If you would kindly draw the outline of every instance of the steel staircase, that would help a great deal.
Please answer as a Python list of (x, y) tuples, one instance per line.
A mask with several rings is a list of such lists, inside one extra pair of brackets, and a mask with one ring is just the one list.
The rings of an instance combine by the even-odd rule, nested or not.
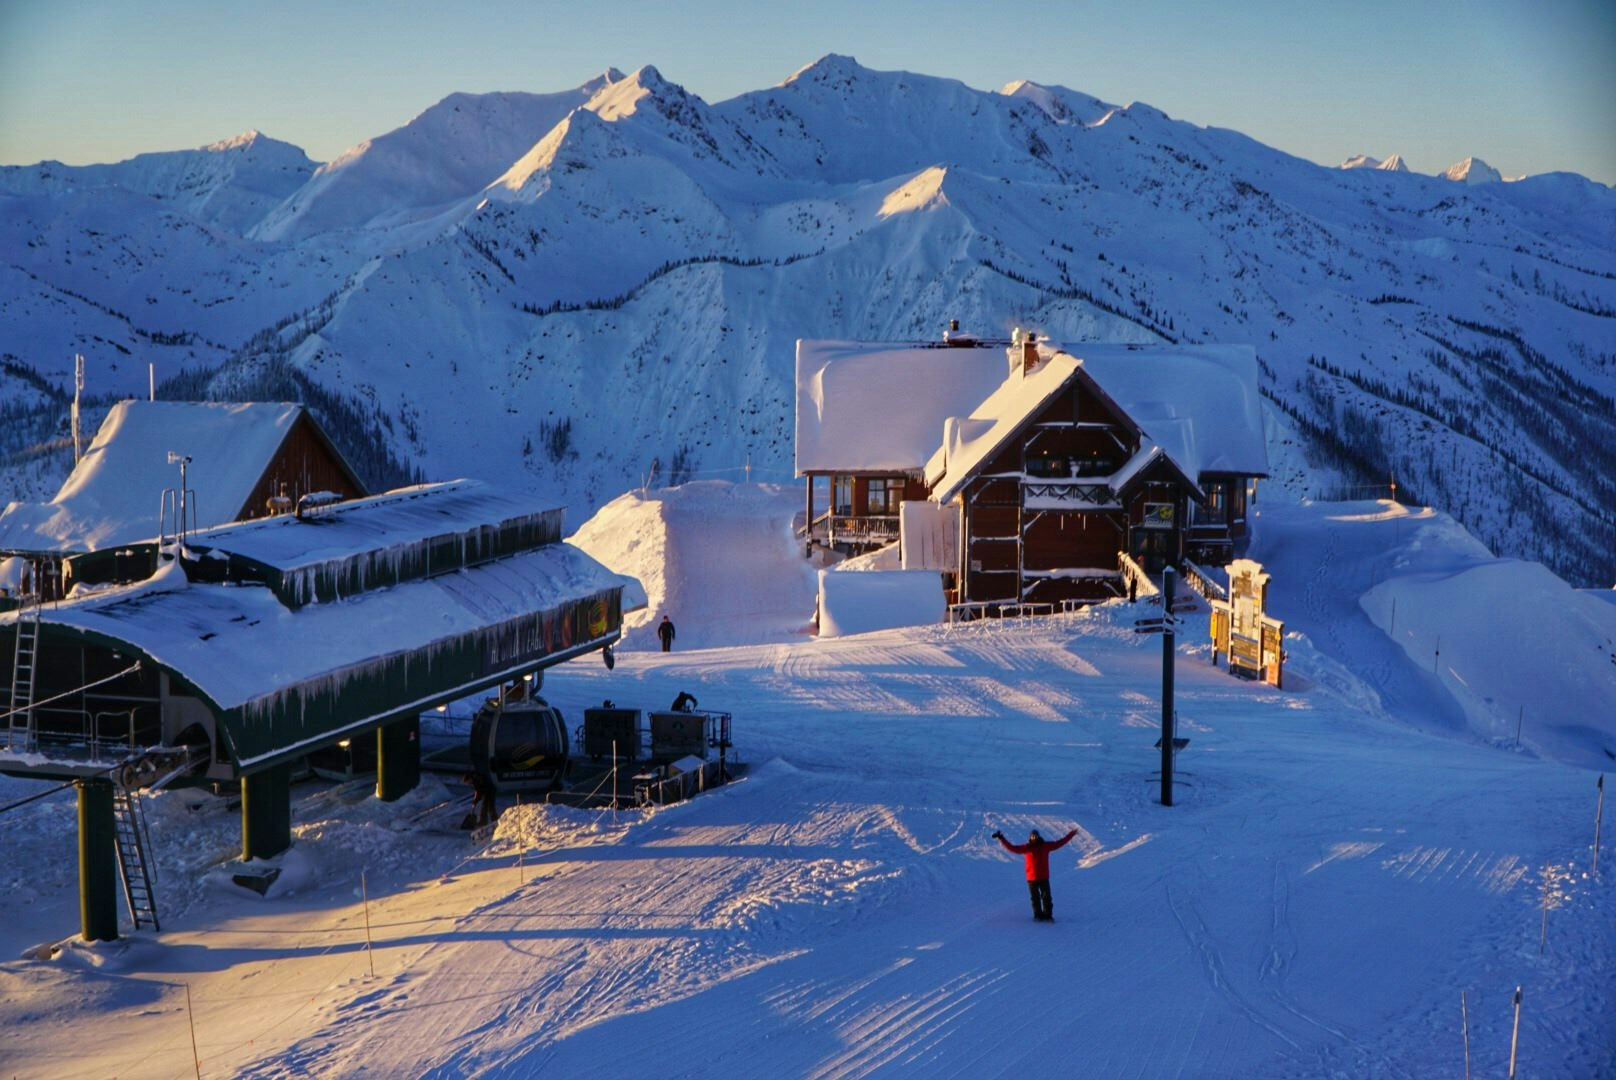
[(114, 784), (115, 831), (120, 873), (125, 897), (134, 927), (137, 931), (147, 924), (154, 930), (160, 930), (156, 911), (152, 871), (148, 861), (150, 842), (140, 805), (140, 793)]

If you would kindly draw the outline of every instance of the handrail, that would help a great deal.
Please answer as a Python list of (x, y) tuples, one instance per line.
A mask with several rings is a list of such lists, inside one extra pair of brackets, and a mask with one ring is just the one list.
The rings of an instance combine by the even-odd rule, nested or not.
[(1136, 597), (1148, 597), (1158, 595), (1160, 591), (1143, 567), (1125, 551), (1118, 551), (1118, 564), (1125, 580)]
[(1209, 600), (1228, 601), (1227, 591), (1212, 578), (1209, 571), (1192, 562), (1184, 561), (1184, 581), (1203, 597)]

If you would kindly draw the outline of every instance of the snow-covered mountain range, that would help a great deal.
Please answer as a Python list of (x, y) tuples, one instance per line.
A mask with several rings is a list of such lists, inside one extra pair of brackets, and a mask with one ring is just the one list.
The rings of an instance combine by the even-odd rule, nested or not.
[(1179, 122), (1142, 103), (1120, 108), (1070, 90), (1019, 82), (992, 93), (928, 75), (874, 71), (832, 54), (773, 87), (710, 105), (647, 67), (554, 94), (453, 94), (409, 123), (318, 167), (295, 148), (254, 133), (193, 151), (144, 155), (117, 165), (0, 167), (0, 498), (48, 497), (72, 462), (60, 444), (75, 353), (87, 356), (91, 394), (144, 394), (152, 364), (165, 394), (307, 398), (374, 478), (469, 475), (560, 492), (577, 522), (625, 488), (709, 476), (785, 479), (790, 475), (793, 346), (796, 338), (934, 338), (951, 319), (987, 335), (1026, 325), (1060, 341), (1245, 342), (1257, 346), (1276, 440), (1304, 448), (1309, 465), (1278, 480), (1310, 494), (1370, 496), (1373, 484), (1451, 512), (1497, 552), (1539, 558), (1578, 585), (1610, 585), (1616, 563), (1616, 190), (1568, 173), (1505, 182), (1475, 158), (1436, 178), (1363, 158), (1357, 168), (1321, 168), (1228, 131)]

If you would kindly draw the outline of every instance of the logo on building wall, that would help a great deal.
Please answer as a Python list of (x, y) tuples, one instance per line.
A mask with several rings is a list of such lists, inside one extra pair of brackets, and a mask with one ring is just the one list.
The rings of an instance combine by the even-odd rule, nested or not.
[(1175, 506), (1171, 503), (1145, 502), (1143, 509), (1141, 527), (1157, 529), (1173, 529), (1175, 521)]

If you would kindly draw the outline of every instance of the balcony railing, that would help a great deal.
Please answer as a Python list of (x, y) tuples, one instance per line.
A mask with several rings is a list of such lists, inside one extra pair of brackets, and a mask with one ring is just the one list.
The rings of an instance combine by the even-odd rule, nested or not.
[(899, 536), (899, 518), (897, 514), (884, 515), (848, 515), (826, 512), (815, 519), (809, 531), (809, 538), (828, 544), (840, 543), (866, 545), (879, 545), (897, 540)]

